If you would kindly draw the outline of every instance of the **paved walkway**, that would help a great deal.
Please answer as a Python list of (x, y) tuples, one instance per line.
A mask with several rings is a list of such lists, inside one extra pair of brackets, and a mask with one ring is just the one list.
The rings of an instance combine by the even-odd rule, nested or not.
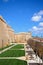
[[(0, 59), (15, 59), (26, 60), (26, 57), (24, 56), (20, 56), (22, 57), (0, 57)], [(8, 50), (16, 45), (17, 45), (19, 44), (14, 44), (14, 45), (7, 48), (1, 51), (0, 54)], [(24, 48), (20, 49), (10, 49), (13, 50), (24, 50)]]
[(0, 54), (8, 50), (18, 44), (15, 44), (11, 46), (2, 50), (1, 52), (0, 50)]
[[(42, 61), (38, 56), (37, 54), (37, 58), (32, 48), (28, 45), (27, 46), (25, 42), (24, 44), (24, 48), (20, 49), (16, 49), (16, 50), (25, 50), (25, 56), (17, 57), (0, 57), (0, 59), (15, 59), (26, 60), (28, 64), (29, 63), (42, 63)], [(11, 46), (1, 51), (0, 50), (0, 54), (8, 50), (16, 45), (17, 45), (19, 44), (15, 44)], [(15, 50), (15, 49), (11, 49), (11, 50)]]
[(24, 56), (20, 56), (22, 57), (17, 57), (17, 59), (24, 60), (26, 60), (26, 57)]
[(19, 44), (28, 44), (26, 43), (16, 43)]
[(37, 54), (37, 57), (33, 50), (29, 45), (24, 45), (25, 47), (25, 54), (27, 62), (28, 63), (42, 63), (42, 61), (38, 56)]
[(20, 56), (22, 57), (0, 57), (0, 59), (15, 59), (26, 60), (25, 56)]
[(24, 48), (22, 49), (9, 49), (12, 50), (24, 50)]

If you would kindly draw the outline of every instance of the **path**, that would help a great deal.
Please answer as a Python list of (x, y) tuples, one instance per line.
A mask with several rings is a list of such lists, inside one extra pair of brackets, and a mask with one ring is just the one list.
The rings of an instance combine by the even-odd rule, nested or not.
[(25, 54), (27, 62), (28, 63), (42, 63), (42, 61), (38, 56), (37, 54), (37, 57), (33, 50), (29, 45), (24, 45), (25, 47)]
[(2, 50), (1, 52), (0, 50), (0, 54), (8, 50), (18, 44), (15, 44), (11, 46)]
[[(22, 57), (0, 57), (0, 59), (15, 59), (26, 60), (26, 57), (24, 56), (20, 56)], [(20, 44), (18, 43), (19, 44), (15, 43), (14, 44), (14, 45), (7, 48), (1, 51), (0, 54), (8, 50), (16, 45)], [(20, 49), (16, 49), (16, 50), (24, 50), (24, 48)], [(15, 49), (11, 49), (11, 50), (15, 50)], [(22, 42), (21, 44), (23, 44)]]
[(16, 59), (25, 60), (26, 59), (25, 56), (20, 56), (22, 57), (0, 57), (0, 59)]

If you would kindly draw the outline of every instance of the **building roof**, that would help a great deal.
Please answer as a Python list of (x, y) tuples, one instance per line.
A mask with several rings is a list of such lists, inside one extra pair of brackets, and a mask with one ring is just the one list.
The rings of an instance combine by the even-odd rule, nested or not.
[(33, 39), (39, 41), (39, 42), (43, 42), (43, 38), (37, 37), (33, 37)]
[(0, 16), (0, 18), (2, 21), (2, 22), (6, 23), (6, 21), (4, 20), (2, 16)]

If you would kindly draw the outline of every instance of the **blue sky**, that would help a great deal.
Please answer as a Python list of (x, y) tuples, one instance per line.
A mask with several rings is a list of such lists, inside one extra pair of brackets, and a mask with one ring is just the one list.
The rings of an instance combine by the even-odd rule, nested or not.
[(5, 19), (7, 24), (11, 26), (14, 30), (14, 31), (18, 33), (19, 32), (26, 32), (31, 31), (33, 36), (43, 36), (43, 0), (0, 0), (0, 15), (2, 15), (4, 19)]

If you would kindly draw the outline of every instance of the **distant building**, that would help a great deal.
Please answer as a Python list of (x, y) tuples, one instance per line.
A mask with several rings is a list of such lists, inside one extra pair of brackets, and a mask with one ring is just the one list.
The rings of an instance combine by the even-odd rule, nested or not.
[(41, 42), (43, 42), (43, 38), (37, 37), (33, 37), (33, 40)]
[(15, 34), (15, 38), (16, 42), (18, 42), (19, 44), (19, 42), (23, 43), (28, 42), (26, 41), (30, 38), (32, 38), (32, 36), (31, 32), (20, 32), (22, 33)]

